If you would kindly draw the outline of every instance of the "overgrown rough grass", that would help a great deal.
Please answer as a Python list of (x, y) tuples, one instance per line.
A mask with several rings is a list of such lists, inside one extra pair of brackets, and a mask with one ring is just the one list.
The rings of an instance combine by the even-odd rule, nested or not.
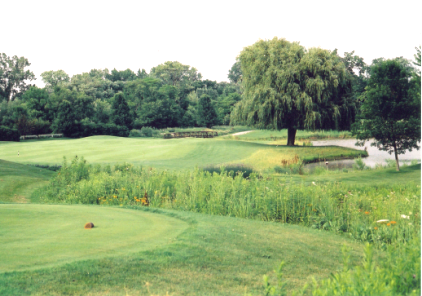
[[(220, 165), (234, 163), (242, 163), (253, 167), (257, 170), (268, 169), (280, 164), (283, 159), (291, 159), (296, 155), (305, 161), (309, 161), (329, 159), (353, 158), (359, 155), (365, 155), (365, 151), (339, 147), (299, 147), (275, 146), (258, 143), (247, 143), (239, 141), (233, 141), (222, 138), (204, 139), (191, 138), (175, 139), (133, 138), (122, 138), (110, 136), (95, 136), (81, 139), (58, 140), (35, 142), (6, 142), (1, 144), (0, 158), (16, 162), (31, 164), (61, 164), (63, 156), (71, 159), (76, 155), (83, 156), (92, 163), (108, 163), (112, 164), (126, 162), (159, 168), (176, 170), (185, 169), (192, 169), (196, 166), (201, 167), (209, 165)], [(18, 150), (21, 156), (16, 155)]]
[[(172, 295), (244, 295), (245, 291), (254, 295), (262, 295), (262, 275), (266, 273), (282, 260), (287, 261), (286, 271), (288, 283), (287, 288), (289, 292), (301, 287), (314, 277), (318, 280), (327, 278), (331, 272), (341, 269), (341, 246), (345, 244), (353, 250), (352, 262), (360, 261), (363, 246), (345, 238), (328, 232), (320, 232), (297, 226), (285, 224), (206, 215), (194, 213), (149, 208), (143, 207), (129, 216), (143, 215), (146, 211), (152, 215), (181, 219), (189, 224), (188, 229), (176, 236), (162, 237), (165, 243), (158, 243), (153, 248), (135, 253), (74, 262), (49, 268), (42, 268), (35, 270), (0, 273), (0, 295), (165, 295), (167, 291)], [(78, 206), (56, 206), (64, 216), (59, 222), (50, 226), (52, 231), (59, 233), (61, 228), (66, 225), (66, 218), (71, 218), (79, 208), (83, 213), (85, 208), (96, 210), (99, 217), (105, 211), (109, 213), (120, 209)], [(38, 224), (38, 215), (33, 216), (29, 214), (22, 218), (26, 224)], [(17, 242), (23, 236), (18, 232), (11, 231), (7, 236)], [(45, 247), (56, 253), (60, 250), (58, 244), (46, 243)], [(109, 230), (117, 231), (121, 230), (121, 236), (134, 232), (127, 227)], [(87, 230), (81, 229), (82, 234), (93, 234), (102, 228), (100, 223), (98, 228)], [(74, 235), (74, 245), (78, 248), (78, 240), (83, 239)], [(108, 221), (109, 227), (116, 226), (119, 221)], [(45, 211), (52, 214), (51, 205), (45, 205)], [(30, 241), (20, 240), (21, 244), (31, 247)], [(155, 226), (142, 222), (142, 227), (149, 228)], [(146, 239), (141, 235), (136, 238), (128, 235), (128, 239)], [(107, 240), (107, 234), (103, 233), (101, 240)], [(6, 224), (5, 228), (10, 230), (13, 226)], [(134, 248), (143, 248), (141, 244)], [(152, 242), (144, 241), (151, 246)], [(108, 214), (103, 218), (107, 221)], [(41, 231), (35, 234), (43, 235)]]
[[(420, 185), (412, 182), (388, 184), (381, 184), (376, 186), (336, 183), (312, 184), (295, 183), (286, 178), (267, 176), (260, 178), (253, 174), (247, 180), (239, 176), (233, 178), (224, 174), (211, 174), (198, 170), (187, 172), (161, 172), (151, 169), (137, 168), (130, 164), (122, 164), (113, 168), (87, 165), (84, 159), (74, 158), (70, 164), (64, 162), (61, 170), (48, 186), (34, 193), (46, 202), (56, 202), (113, 205), (125, 204), (142, 206), (142, 199), (146, 193), (151, 206), (169, 208), (203, 213), (297, 224), (319, 229), (330, 230), (339, 233), (344, 233), (358, 240), (376, 243), (381, 245), (406, 241), (414, 237), (420, 227), (420, 204), (421, 200)], [(386, 218), (390, 223), (380, 224), (376, 222)]]
[[(389, 246), (381, 260), (374, 255), (374, 250), (373, 245), (366, 243), (364, 251), (365, 255), (360, 265), (356, 266), (352, 266), (350, 259), (351, 254), (347, 247), (343, 245), (343, 270), (332, 274), (329, 279), (325, 279), (319, 282), (313, 278), (313, 286), (309, 288), (306, 284), (296, 295), (302, 295), (305, 293), (311, 293), (315, 296), (348, 295), (378, 295), (391, 296), (402, 295), (413, 296), (420, 295), (421, 291), (421, 254), (420, 241), (421, 237), (419, 232), (418, 236), (414, 238), (405, 244)], [(271, 278), (267, 275), (264, 276), (265, 295), (269, 296), (282, 295), (289, 295), (284, 278), (283, 268), (286, 264), (283, 261), (275, 271), (276, 276)]]

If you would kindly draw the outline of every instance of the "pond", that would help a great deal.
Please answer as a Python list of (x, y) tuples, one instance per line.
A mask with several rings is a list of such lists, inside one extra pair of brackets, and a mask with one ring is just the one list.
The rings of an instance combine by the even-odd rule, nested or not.
[[(328, 140), (314, 141), (312, 142), (313, 146), (339, 146), (362, 150), (366, 148), (368, 153), (368, 157), (362, 159), (365, 164), (370, 167), (374, 167), (378, 164), (387, 165), (386, 159), (395, 161), (394, 153), (390, 155), (388, 152), (384, 151), (378, 150), (378, 148), (370, 145), (373, 141), (366, 141), (364, 146), (355, 146), (356, 139), (337, 139), (335, 140)], [(322, 166), (326, 167), (331, 170), (341, 169), (346, 168), (352, 168), (355, 162), (351, 159), (342, 160), (329, 161), (327, 165), (323, 162), (307, 164), (305, 167), (311, 170), (318, 166)], [(412, 150), (412, 152), (406, 151), (406, 153), (398, 156), (400, 165), (404, 163), (410, 164), (411, 160), (416, 160), (421, 161), (421, 150)]]

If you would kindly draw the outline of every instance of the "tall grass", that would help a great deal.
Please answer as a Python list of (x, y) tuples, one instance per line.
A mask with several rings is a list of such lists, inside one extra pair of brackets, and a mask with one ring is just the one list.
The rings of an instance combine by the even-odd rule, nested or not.
[(420, 205), (421, 199), (420, 186), (413, 183), (371, 186), (355, 186), (339, 183), (314, 184), (308, 185), (291, 182), (286, 178), (268, 176), (260, 177), (253, 173), (246, 179), (240, 175), (233, 177), (227, 173), (211, 174), (198, 169), (186, 172), (175, 172), (159, 171), (149, 168), (136, 167), (130, 164), (103, 167), (90, 165), (82, 158), (74, 158), (70, 164), (65, 160), (61, 169), (49, 185), (33, 193), (45, 202), (83, 204), (120, 205), (145, 205), (146, 198), (151, 206), (204, 213), (214, 215), (224, 215), (243, 218), (298, 224), (318, 229), (330, 230), (339, 233), (344, 233), (358, 240), (380, 244), (387, 244), (406, 241), (414, 237), (420, 226)]

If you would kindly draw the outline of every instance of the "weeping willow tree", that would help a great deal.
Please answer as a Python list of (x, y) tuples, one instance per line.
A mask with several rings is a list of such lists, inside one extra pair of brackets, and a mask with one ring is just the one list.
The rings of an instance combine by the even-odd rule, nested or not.
[(355, 115), (355, 105), (351, 98), (351, 81), (344, 65), (336, 51), (330, 51), (318, 48), (306, 49), (296, 42), (289, 42), (284, 39), (275, 38), (271, 40), (260, 40), (251, 46), (244, 48), (239, 57), (243, 78), (242, 82), (244, 89), (243, 99), (237, 105), (231, 115), (231, 122), (235, 124), (244, 124), (264, 129), (288, 129), (288, 145), (293, 147), (297, 129), (349, 129)]

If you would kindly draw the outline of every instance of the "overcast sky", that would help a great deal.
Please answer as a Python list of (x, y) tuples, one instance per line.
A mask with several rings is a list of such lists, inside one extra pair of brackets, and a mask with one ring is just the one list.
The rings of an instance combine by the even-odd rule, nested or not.
[(318, 47), (331, 50), (338, 49), (340, 54), (353, 51), (370, 64), (373, 58), (392, 58), (401, 56), (414, 61), (415, 47), (421, 45), (421, 16), (422, 0), (384, 1), (338, 1), (228, 1), (95, 1), (46, 1), (42, 0), (20, 1), (5, 1), (0, 5), (2, 12), (0, 18), (1, 29), (0, 40), (0, 51), (10, 56), (23, 56), (28, 59), (37, 78), (35, 82), (38, 86), (43, 86), (40, 76), (43, 71), (63, 69), (70, 76), (95, 69), (124, 70), (130, 68), (135, 72), (143, 68), (148, 72), (153, 67), (168, 61), (177, 61), (196, 68), (206, 80), (228, 81), (227, 73), (244, 47), (251, 45), (260, 39), (285, 38), (289, 41), (298, 41), (307, 48)]

